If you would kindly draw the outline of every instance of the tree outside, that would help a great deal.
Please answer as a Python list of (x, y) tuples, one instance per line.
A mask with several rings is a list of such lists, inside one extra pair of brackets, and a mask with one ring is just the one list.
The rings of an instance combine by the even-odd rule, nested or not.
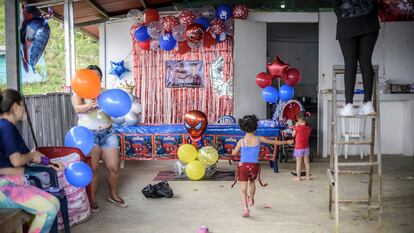
[[(63, 24), (52, 17), (48, 22), (51, 32), (50, 38), (43, 54), (46, 64), (45, 69), (39, 69), (37, 72), (42, 76), (47, 74), (48, 80), (44, 82), (33, 83), (29, 84), (23, 84), (22, 88), (25, 95), (36, 94), (41, 94), (58, 92), (62, 92), (66, 91), (64, 87), (65, 85), (65, 58), (64, 33)], [(75, 29), (75, 36), (76, 70), (83, 68), (90, 64), (99, 64), (99, 44), (97, 39), (90, 36), (79, 29)], [(0, 45), (5, 45), (5, 27), (4, 0), (0, 0)], [(0, 89), (5, 87), (3, 86), (0, 85)]]

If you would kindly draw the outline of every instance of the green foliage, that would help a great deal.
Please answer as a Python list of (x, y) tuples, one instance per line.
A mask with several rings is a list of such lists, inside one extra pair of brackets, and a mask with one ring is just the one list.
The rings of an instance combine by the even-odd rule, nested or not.
[[(39, 66), (35, 67), (41, 69), (37, 70), (43, 78), (47, 75), (48, 81), (42, 83), (24, 84), (22, 87), (24, 94), (39, 94), (65, 91), (65, 55), (64, 32), (63, 24), (55, 19), (48, 20), (48, 22), (51, 32), (50, 38), (43, 54), (45, 59), (46, 67), (45, 69)], [(76, 70), (83, 68), (90, 64), (99, 64), (99, 47), (98, 40), (91, 37), (79, 29), (75, 29), (75, 50)], [(5, 45), (5, 27), (4, 0), (0, 0), (0, 45)]]

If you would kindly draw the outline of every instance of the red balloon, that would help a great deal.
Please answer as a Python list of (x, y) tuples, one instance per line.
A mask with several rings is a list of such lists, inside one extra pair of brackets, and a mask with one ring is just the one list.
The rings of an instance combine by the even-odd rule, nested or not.
[(238, 19), (246, 19), (248, 15), (248, 7), (246, 5), (242, 4), (240, 4), (236, 5), (233, 9), (233, 18)]
[(174, 27), (179, 24), (179, 20), (176, 17), (172, 16), (166, 16), (162, 18), (162, 23), (163, 27), (166, 32), (171, 32)]
[(301, 80), (301, 75), (298, 69), (294, 68), (289, 68), (286, 73), (286, 77), (283, 79), (287, 85), (292, 86), (292, 87), (297, 85)]
[(205, 48), (208, 48), (216, 44), (216, 40), (213, 36), (209, 30), (204, 33), (204, 35), (203, 44)]
[(213, 19), (210, 24), (210, 30), (212, 34), (218, 35), (225, 31), (225, 25), (223, 21), (218, 19)]
[(144, 11), (144, 21), (147, 26), (150, 22), (157, 21), (159, 20), (159, 15), (158, 10), (155, 9), (151, 9), (149, 8)]
[(259, 87), (264, 88), (271, 85), (272, 83), (272, 76), (267, 73), (263, 72), (256, 74), (256, 83)]
[(182, 41), (184, 42), (178, 42), (178, 44), (176, 48), (176, 52), (178, 52), (180, 54), (184, 54), (190, 51), (192, 49), (188, 46), (187, 41)]
[(195, 15), (191, 12), (193, 11), (187, 10), (185, 10), (181, 12), (178, 18), (179, 18), (179, 21), (181, 24), (188, 25), (192, 24), (195, 20)]
[(203, 26), (199, 24), (192, 24), (188, 26), (186, 30), (186, 36), (187, 40), (191, 42), (196, 43), (200, 42), (203, 38), (204, 35)]
[(272, 63), (268, 63), (267, 66), (268, 69), (272, 77), (274, 78), (278, 77), (284, 79), (289, 65), (281, 60), (279, 56), (277, 56)]
[(148, 40), (141, 42), (138, 43), (140, 48), (143, 50), (150, 50), (150, 43), (151, 39), (148, 39)]

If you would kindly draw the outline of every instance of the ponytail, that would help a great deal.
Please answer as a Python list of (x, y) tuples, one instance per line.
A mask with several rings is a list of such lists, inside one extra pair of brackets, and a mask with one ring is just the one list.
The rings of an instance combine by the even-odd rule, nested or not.
[(309, 112), (305, 112), (303, 111), (299, 113), (297, 117), (299, 121), (300, 120), (301, 120), (305, 122), (307, 126), (310, 126), (310, 119), (311, 113)]

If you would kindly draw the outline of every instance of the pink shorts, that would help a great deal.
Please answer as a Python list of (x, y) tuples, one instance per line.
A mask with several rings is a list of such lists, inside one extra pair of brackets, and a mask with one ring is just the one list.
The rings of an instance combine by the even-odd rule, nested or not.
[(296, 157), (300, 157), (309, 156), (310, 152), (309, 148), (304, 148), (306, 149), (294, 149), (293, 155), (296, 159)]

